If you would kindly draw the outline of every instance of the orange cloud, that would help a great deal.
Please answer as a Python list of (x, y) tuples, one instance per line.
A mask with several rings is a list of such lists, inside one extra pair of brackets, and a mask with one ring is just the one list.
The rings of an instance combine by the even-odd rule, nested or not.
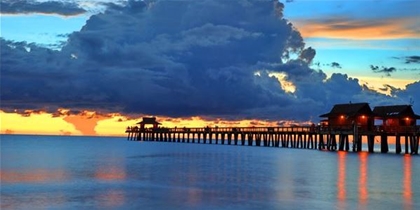
[(5, 134), (13, 134), (15, 132), (13, 130), (7, 129), (5, 130)]
[(302, 19), (293, 21), (293, 24), (297, 26), (303, 37), (308, 38), (326, 38), (349, 39), (367, 39), (371, 40), (376, 39), (389, 39), (412, 38), (420, 38), (420, 32), (418, 29), (418, 18), (408, 18), (381, 20), (356, 20), (340, 18), (335, 19), (320, 19), (316, 20)]
[(107, 117), (101, 115), (97, 115), (96, 112), (86, 111), (84, 111), (77, 115), (72, 115), (66, 116), (63, 118), (66, 122), (70, 123), (75, 126), (75, 128), (79, 131), (84, 135), (97, 135), (95, 128), (97, 126), (98, 122), (102, 120), (107, 119)]

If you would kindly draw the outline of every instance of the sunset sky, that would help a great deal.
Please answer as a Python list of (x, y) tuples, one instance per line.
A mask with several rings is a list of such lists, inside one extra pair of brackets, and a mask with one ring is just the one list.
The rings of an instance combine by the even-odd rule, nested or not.
[(266, 1), (239, 0), (235, 1), (215, 0), (208, 1), (162, 0), (139, 1), (127, 0), (2, 0), (1, 5), (1, 105), (0, 109), (1, 133), (18, 134), (101, 135), (124, 135), (124, 129), (136, 123), (144, 116), (157, 116), (165, 127), (184, 126), (231, 126), (288, 125), (292, 123), (319, 122), (319, 115), (329, 111), (335, 103), (368, 102), (372, 108), (377, 105), (412, 104), (415, 112), (420, 114), (420, 0), (313, 1), (308, 0)]

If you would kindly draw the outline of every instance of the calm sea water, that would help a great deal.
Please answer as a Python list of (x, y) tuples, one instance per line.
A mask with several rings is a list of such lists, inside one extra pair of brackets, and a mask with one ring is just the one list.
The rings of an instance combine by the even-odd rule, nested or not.
[(123, 138), (94, 137), (31, 136), (1, 135), (1, 209), (201, 209), (420, 209), (420, 157), (404, 155), (331, 152), (299, 149), (178, 143), (148, 142), (127, 141)]

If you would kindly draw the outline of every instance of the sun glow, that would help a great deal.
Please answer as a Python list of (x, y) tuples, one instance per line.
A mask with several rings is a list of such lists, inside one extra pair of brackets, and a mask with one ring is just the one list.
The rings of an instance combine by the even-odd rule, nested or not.
[[(22, 112), (7, 113), (0, 110), (0, 120), (1, 118), (0, 131), (1, 134), (24, 134), (47, 135), (77, 135), (100, 136), (125, 136), (125, 129), (129, 126), (135, 126), (137, 122), (140, 122), (145, 115), (138, 115), (138, 117), (132, 117), (124, 116), (118, 113), (102, 114), (92, 111), (83, 111), (75, 113), (66, 109), (59, 109), (54, 113), (48, 113), (41, 111), (26, 110)], [(220, 118), (208, 118), (197, 116), (185, 118), (174, 118), (163, 116), (155, 116), (161, 127), (167, 127), (171, 128), (178, 127), (231, 127), (273, 127), (281, 125), (286, 127), (298, 124), (293, 121), (268, 121), (255, 119), (237, 120), (227, 120)]]
[(6, 113), (0, 110), (1, 126), (1, 134), (28, 134), (51, 135), (82, 135), (82, 132), (78, 131), (75, 126), (71, 124), (66, 122), (60, 117), (53, 117), (53, 114), (43, 113), (44, 112), (36, 113), (30, 113), (28, 110), (21, 114), (15, 113)]

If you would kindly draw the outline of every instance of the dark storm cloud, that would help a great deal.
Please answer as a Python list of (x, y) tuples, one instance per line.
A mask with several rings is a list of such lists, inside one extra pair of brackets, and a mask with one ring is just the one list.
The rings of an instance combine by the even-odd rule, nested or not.
[[(122, 112), (126, 114), (138, 113), (156, 115), (166, 115), (174, 117), (185, 117), (197, 115), (230, 119), (245, 118), (272, 119), (317, 120), (317, 115), (328, 111), (333, 104), (351, 101), (369, 101), (373, 98), (378, 103), (388, 102), (396, 99), (365, 90), (358, 84), (358, 80), (341, 74), (334, 74), (329, 78), (321, 71), (316, 71), (308, 67), (316, 53), (314, 49), (306, 47), (300, 34), (289, 21), (283, 18), (283, 5), (277, 1), (235, 1), (213, 0), (211, 1), (158, 1), (148, 2), (129, 1), (122, 5), (109, 4), (108, 9), (103, 13), (91, 16), (82, 29), (69, 35), (68, 41), (61, 51), (54, 51), (31, 44), (13, 42), (1, 39), (1, 63), (2, 67), (1, 86), (2, 109), (28, 108), (33, 109), (55, 110), (59, 107), (73, 109), (93, 109), (105, 112)], [(272, 73), (281, 73), (287, 75), (285, 79), (294, 84), (297, 90), (293, 93), (285, 92), (280, 85), (286, 83), (270, 75)]]
[(35, 13), (52, 14), (56, 14), (66, 16), (70, 16), (82, 14), (86, 12), (83, 8), (80, 8), (77, 4), (69, 2), (53, 1), (40, 2), (28, 0), (3, 0), (0, 4), (0, 14), (24, 14)]

